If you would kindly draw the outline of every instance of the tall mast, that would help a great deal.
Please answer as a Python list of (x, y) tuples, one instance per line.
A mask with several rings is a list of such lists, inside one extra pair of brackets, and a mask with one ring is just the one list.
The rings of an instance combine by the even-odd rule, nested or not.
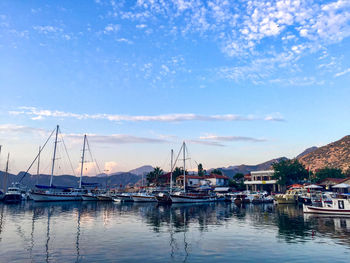
[(38, 162), (37, 167), (37, 180), (36, 184), (38, 184), (38, 179), (40, 171), (40, 160), (41, 146), (39, 146)]
[(8, 173), (9, 161), (9, 159), (10, 153), (8, 153), (7, 161), (6, 166), (4, 180), (4, 190), (6, 193), (7, 189)]
[(171, 149), (171, 164), (170, 179), (170, 193), (172, 193), (173, 183), (172, 177), (173, 169), (173, 149)]
[(79, 184), (79, 188), (81, 188), (82, 184), (83, 169), (84, 161), (85, 154), (86, 138), (86, 133), (84, 136), (83, 150), (82, 155), (81, 168), (80, 179)]
[(184, 141), (183, 143), (183, 163), (184, 161), (183, 165), (184, 171), (183, 169), (184, 181), (184, 192), (186, 192), (186, 174), (185, 169), (186, 169), (185, 165), (186, 161), (185, 156), (185, 148), (186, 146)]
[(50, 181), (50, 188), (52, 185), (54, 171), (54, 168), (56, 156), (56, 152), (57, 144), (58, 135), (59, 125), (57, 125), (56, 130), (56, 134), (54, 148), (53, 158), (52, 163), (52, 167)]

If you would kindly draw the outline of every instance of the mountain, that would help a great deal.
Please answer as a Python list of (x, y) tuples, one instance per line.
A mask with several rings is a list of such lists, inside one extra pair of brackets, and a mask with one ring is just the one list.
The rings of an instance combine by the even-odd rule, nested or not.
[(298, 159), (316, 150), (317, 149), (319, 148), (315, 146), (312, 147), (308, 148), (301, 153), (297, 156), (295, 157)]
[(143, 166), (142, 166), (138, 168), (131, 170), (128, 172), (136, 175), (143, 175), (147, 174), (155, 169), (151, 166), (149, 165), (145, 165)]
[(285, 160), (288, 158), (284, 157), (280, 157), (280, 158), (273, 159), (263, 163), (255, 165), (244, 165), (234, 166), (230, 166), (226, 168), (217, 168), (220, 170), (227, 176), (231, 178), (236, 174), (239, 173), (246, 174), (252, 171), (268, 170), (272, 169), (272, 164), (276, 162), (280, 162), (281, 160)]
[(347, 170), (350, 166), (350, 135), (348, 135), (339, 140), (318, 148), (315, 150), (299, 158), (298, 157), (299, 161), (303, 163), (307, 167), (314, 171), (315, 170), (326, 167), (335, 168), (339, 168), (343, 170), (343, 171)]
[[(83, 182), (90, 183), (99, 183), (103, 187), (107, 186), (113, 187), (121, 185), (132, 185), (140, 182), (141, 178), (137, 175), (130, 173), (126, 172), (124, 173), (112, 174), (108, 176), (104, 175), (95, 176), (93, 177), (83, 176)], [(35, 184), (48, 185), (50, 181), (50, 175), (45, 174), (35, 175), (27, 174), (25, 178), (23, 179), (22, 184), (27, 186), (32, 189), (35, 185)], [(53, 180), (53, 184), (57, 186), (61, 186), (78, 187), (79, 178), (71, 175), (60, 175), (58, 176), (54, 176)], [(8, 186), (13, 182), (18, 182), (21, 178), (24, 172), (20, 172), (18, 175), (8, 174)], [(0, 171), (0, 189), (4, 188), (3, 187), (3, 179), (4, 172)]]

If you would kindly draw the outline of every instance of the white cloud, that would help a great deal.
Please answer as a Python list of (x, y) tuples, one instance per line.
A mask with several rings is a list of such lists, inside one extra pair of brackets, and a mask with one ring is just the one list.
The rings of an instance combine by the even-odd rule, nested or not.
[(110, 162), (105, 162), (104, 167), (104, 172), (108, 174), (110, 174), (118, 171), (118, 167), (119, 167), (118, 163), (117, 163), (113, 161), (108, 161)]
[(339, 72), (334, 75), (335, 77), (339, 77), (346, 74), (350, 73), (350, 68), (347, 69), (341, 72)]
[(40, 33), (46, 34), (50, 33), (54, 33), (63, 32), (63, 29), (58, 27), (48, 25), (46, 26), (35, 26), (32, 28)]
[(255, 138), (251, 137), (241, 136), (222, 136), (212, 135), (209, 135), (205, 136), (201, 136), (200, 139), (203, 140), (216, 141), (225, 142), (242, 141), (259, 142), (263, 142), (267, 140), (265, 139)]
[(0, 133), (12, 134), (15, 133), (38, 133), (43, 134), (41, 133), (46, 133), (48, 132), (43, 129), (39, 128), (35, 128), (26, 126), (11, 124), (1, 124), (0, 127)]
[(63, 118), (73, 118), (81, 120), (88, 119), (92, 119), (97, 120), (97, 119), (113, 121), (149, 122), (172, 122), (195, 121), (251, 121), (255, 120), (276, 121), (283, 121), (283, 118), (279, 116), (277, 118), (269, 117), (270, 116), (260, 117), (251, 115), (245, 116), (233, 114), (209, 115), (203, 115), (190, 113), (174, 114), (169, 114), (149, 116), (145, 115), (133, 116), (128, 115), (106, 114), (79, 114), (61, 111), (41, 110), (34, 107), (21, 107), (16, 111), (9, 111), (9, 114), (14, 115), (26, 115), (31, 117), (31, 119), (41, 119), (46, 117)]
[(106, 34), (112, 33), (116, 32), (120, 30), (120, 25), (116, 24), (108, 24), (104, 29), (103, 33), (104, 32)]

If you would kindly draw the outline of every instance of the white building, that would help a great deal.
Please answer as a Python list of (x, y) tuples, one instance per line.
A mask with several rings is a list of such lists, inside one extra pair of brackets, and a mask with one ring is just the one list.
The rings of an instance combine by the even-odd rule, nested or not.
[(246, 186), (247, 190), (256, 191), (271, 191), (276, 192), (277, 189), (276, 186), (278, 187), (277, 182), (278, 181), (271, 178), (274, 174), (274, 170), (268, 170), (264, 171), (260, 171), (250, 172), (251, 176), (250, 180), (243, 181)]

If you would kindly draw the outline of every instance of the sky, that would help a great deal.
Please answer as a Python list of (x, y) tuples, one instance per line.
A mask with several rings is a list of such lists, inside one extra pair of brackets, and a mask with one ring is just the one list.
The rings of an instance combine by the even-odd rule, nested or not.
[[(59, 124), (63, 140), (59, 139), (60, 159), (64, 160), (65, 144), (70, 157), (56, 168), (56, 174), (78, 172), (84, 134), (88, 134), (88, 139), (93, 155), (87, 162), (97, 161), (101, 170), (111, 172), (131, 170), (142, 165), (159, 166), (169, 171), (171, 148), (177, 154), (184, 140), (188, 146), (188, 169), (196, 169), (196, 163), (202, 163), (205, 169), (243, 164), (257, 164), (283, 155), (291, 159), (310, 146), (322, 146), (349, 134), (350, 122), (350, 0), (318, 1), (243, 1), (213, 0), (209, 1), (163, 0), (28, 1), (4, 0), (0, 3), (0, 144), (2, 148), (0, 159), (0, 169), (4, 170), (7, 152), (10, 152), (10, 171), (14, 173), (27, 169), (51, 132)], [(49, 172), (54, 142), (50, 141), (42, 155), (41, 172)], [(87, 174), (95, 173), (90, 162)]]

